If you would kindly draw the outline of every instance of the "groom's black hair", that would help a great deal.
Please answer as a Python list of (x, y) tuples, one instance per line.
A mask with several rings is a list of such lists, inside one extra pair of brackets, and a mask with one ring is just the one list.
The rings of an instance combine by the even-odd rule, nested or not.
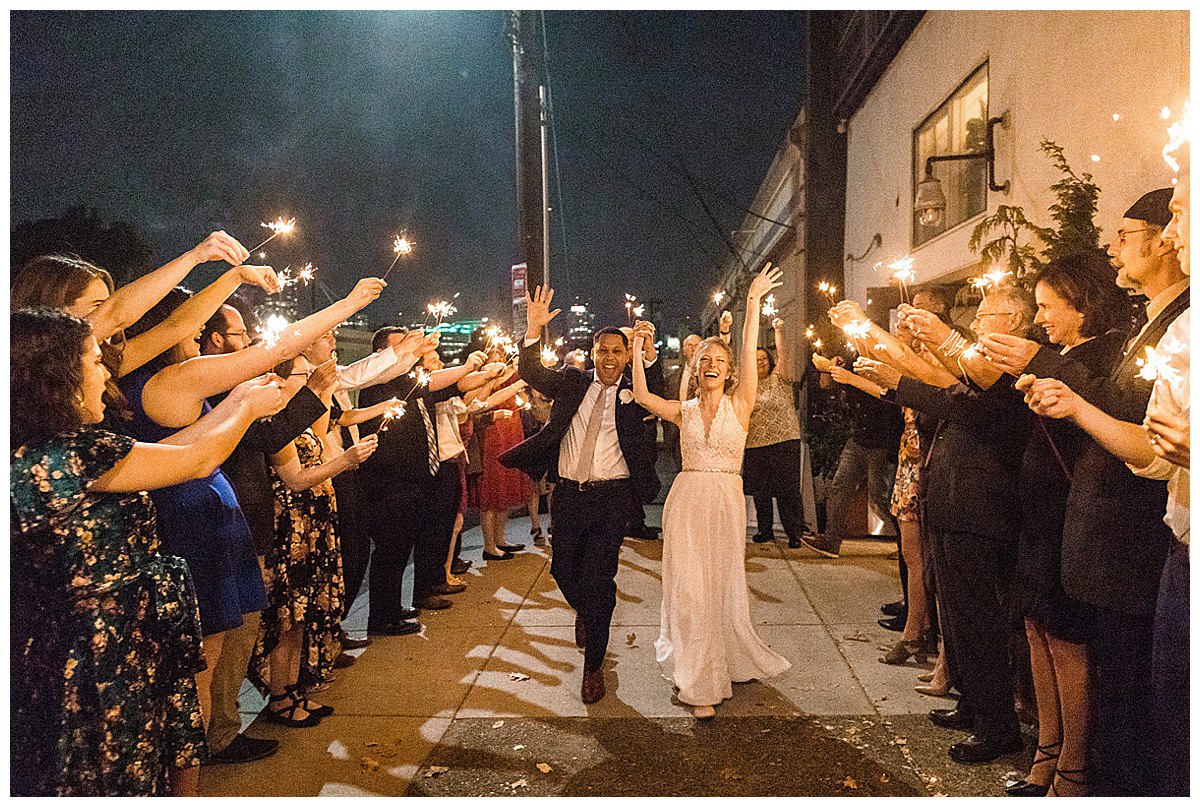
[(627, 337), (619, 328), (610, 326), (602, 328), (595, 333), (593, 339), (593, 345), (597, 344), (601, 337), (607, 335), (615, 335), (620, 337), (627, 351), (629, 348), (629, 342)]

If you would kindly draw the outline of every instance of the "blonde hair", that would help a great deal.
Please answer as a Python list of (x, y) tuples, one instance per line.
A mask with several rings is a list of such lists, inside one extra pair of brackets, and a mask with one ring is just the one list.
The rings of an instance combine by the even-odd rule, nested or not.
[(691, 381), (697, 390), (699, 389), (699, 359), (701, 352), (710, 346), (718, 346), (724, 350), (728, 359), (728, 375), (725, 381), (724, 392), (729, 395), (736, 387), (738, 382), (737, 373), (737, 362), (731, 346), (719, 337), (708, 337), (702, 341), (693, 354), (693, 365), (691, 371)]

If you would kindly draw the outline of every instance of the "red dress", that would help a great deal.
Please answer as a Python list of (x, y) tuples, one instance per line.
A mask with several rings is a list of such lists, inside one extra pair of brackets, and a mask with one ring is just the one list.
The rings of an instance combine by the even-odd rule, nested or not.
[[(519, 470), (507, 468), (499, 463), (499, 456), (525, 439), (518, 406), (515, 397), (497, 409), (497, 414), (483, 431), (482, 438), (483, 465), (478, 485), (478, 504), (481, 511), (507, 510), (524, 504), (532, 491), (532, 484), (528, 476)], [(515, 375), (496, 390), (515, 384), (519, 377)], [(507, 417), (500, 413), (505, 411), (510, 413)]]

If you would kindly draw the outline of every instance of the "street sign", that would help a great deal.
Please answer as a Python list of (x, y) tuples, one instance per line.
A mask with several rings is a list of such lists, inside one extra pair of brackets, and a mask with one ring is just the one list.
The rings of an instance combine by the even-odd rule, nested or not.
[(527, 263), (524, 262), (511, 266), (514, 336), (517, 340), (522, 339), (528, 325), (525, 297), (528, 290), (528, 270)]

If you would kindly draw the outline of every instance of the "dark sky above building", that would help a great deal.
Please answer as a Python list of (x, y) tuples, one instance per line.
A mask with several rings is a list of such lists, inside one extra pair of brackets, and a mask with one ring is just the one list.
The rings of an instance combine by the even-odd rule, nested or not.
[[(271, 264), (314, 262), (332, 291), (344, 294), (358, 277), (381, 272), (391, 259), (391, 235), (406, 228), (417, 243), (415, 255), (392, 274), (386, 296), (367, 313), (379, 321), (458, 291), (460, 314), (506, 316), (510, 266), (516, 251), (511, 47), (507, 35), (507, 11), (375, 12), (13, 13), (11, 20), (12, 222), (55, 216), (74, 204), (98, 207), (105, 219), (133, 223), (164, 262), (219, 226), (251, 246), (267, 235), (258, 223), (286, 213), (298, 219), (297, 238), (267, 247)], [(667, 315), (697, 311), (712, 287), (727, 249), (678, 164), (683, 160), (724, 233), (736, 229), (801, 103), (804, 57), (801, 12), (546, 12), (562, 201), (552, 183), (554, 218), (552, 278), (555, 286), (587, 297), (603, 318), (623, 317), (623, 292), (662, 301)]]

